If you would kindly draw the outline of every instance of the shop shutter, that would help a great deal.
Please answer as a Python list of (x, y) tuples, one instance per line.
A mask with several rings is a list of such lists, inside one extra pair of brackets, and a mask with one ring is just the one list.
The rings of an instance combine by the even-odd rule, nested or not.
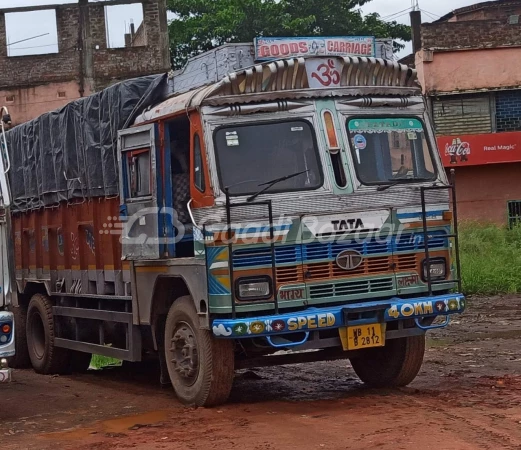
[(433, 109), (436, 134), (446, 136), (488, 133), (492, 133), (492, 123), (490, 97), (487, 93), (486, 95), (462, 95), (442, 97), (433, 99)]

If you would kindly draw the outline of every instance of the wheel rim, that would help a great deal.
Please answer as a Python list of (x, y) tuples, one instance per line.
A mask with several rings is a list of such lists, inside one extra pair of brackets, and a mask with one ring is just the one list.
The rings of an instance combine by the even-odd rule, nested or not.
[(31, 331), (30, 335), (31, 337), (33, 354), (39, 359), (43, 359), (45, 352), (45, 331), (43, 321), (38, 313), (32, 313), (30, 323)]
[(192, 386), (196, 381), (199, 370), (199, 359), (196, 336), (191, 326), (185, 322), (179, 322), (176, 326), (173, 332), (170, 344), (170, 359), (176, 378), (186, 386)]

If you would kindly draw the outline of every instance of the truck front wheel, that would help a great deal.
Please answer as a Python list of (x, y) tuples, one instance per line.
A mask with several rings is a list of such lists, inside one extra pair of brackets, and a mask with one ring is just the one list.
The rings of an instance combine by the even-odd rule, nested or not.
[(66, 349), (55, 347), (54, 343), (56, 336), (56, 328), (52, 311), (52, 304), (48, 296), (41, 294), (35, 294), (30, 301), (27, 312), (27, 322), (26, 327), (28, 352), (34, 370), (38, 373), (45, 374), (61, 374), (69, 371), (71, 353)]
[(423, 360), (425, 348), (425, 335), (421, 335), (389, 340), (384, 347), (362, 350), (350, 361), (355, 372), (362, 382), (373, 387), (400, 387), (405, 386), (412, 382), (416, 377), (421, 367)]
[(171, 383), (180, 401), (185, 404), (199, 406), (215, 406), (226, 402), (231, 391), (234, 375), (234, 347), (232, 341), (215, 339), (209, 330), (200, 329), (197, 313), (191, 297), (185, 296), (176, 300), (169, 310), (165, 326), (165, 343), (164, 347), (166, 363)]

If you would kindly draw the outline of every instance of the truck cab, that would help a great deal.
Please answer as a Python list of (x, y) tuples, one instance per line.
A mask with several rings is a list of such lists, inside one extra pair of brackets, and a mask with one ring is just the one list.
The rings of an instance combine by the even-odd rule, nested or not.
[[(197, 403), (202, 400), (189, 389), (204, 362), (196, 329), (202, 323), (212, 342), (211, 349), (226, 357), (217, 365), (219, 374), (233, 358), (238, 368), (326, 359), (349, 358), (362, 381), (375, 386), (405, 385), (414, 379), (422, 364), (426, 331), (448, 325), (451, 314), (463, 312), (465, 305), (459, 278), (455, 185), (449, 182), (440, 160), (431, 122), (413, 70), (393, 62), (368, 58), (311, 57), (287, 59), (261, 64), (230, 74), (214, 85), (200, 87), (172, 97), (139, 116), (134, 127), (120, 133), (122, 155), (135, 150), (124, 143), (145, 131), (156, 137), (155, 171), (160, 173), (155, 192), (163, 192), (164, 205), (175, 205), (178, 197), (183, 199), (173, 218), (145, 220), (133, 220), (123, 236), (129, 244), (126, 257), (134, 260), (139, 298), (149, 297), (160, 277), (150, 274), (155, 270), (174, 275), (181, 265), (199, 263), (197, 270), (207, 284), (189, 287), (195, 315), (190, 323), (180, 318), (165, 330), (168, 372), (178, 395)], [(176, 237), (161, 249), (153, 246), (154, 260), (138, 253), (146, 249), (135, 238), (158, 226), (164, 237)], [(122, 156), (122, 180), (137, 186), (135, 163)], [(180, 158), (191, 162), (180, 173), (167, 165)], [(122, 207), (134, 213), (139, 197), (126, 203), (122, 195)], [(161, 206), (159, 201), (153, 205), (144, 198), (141, 206)], [(289, 354), (272, 356), (280, 349), (291, 350)], [(190, 195), (186, 204), (186, 182), (189, 177)], [(148, 170), (149, 156), (145, 156), (143, 174)], [(158, 139), (164, 147), (157, 151)]]

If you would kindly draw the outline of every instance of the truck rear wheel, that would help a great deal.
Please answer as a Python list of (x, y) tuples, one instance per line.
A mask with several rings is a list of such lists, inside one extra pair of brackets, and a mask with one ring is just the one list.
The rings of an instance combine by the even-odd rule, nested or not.
[(60, 374), (68, 372), (70, 367), (70, 352), (66, 349), (55, 347), (54, 342), (56, 335), (56, 326), (52, 312), (52, 304), (48, 296), (41, 294), (35, 294), (30, 301), (27, 313), (27, 340), (28, 350), (31, 362), (34, 369), (37, 373), (46, 374)]
[(15, 306), (9, 306), (9, 311), (13, 313), (14, 317), (15, 341), (15, 356), (9, 357), (8, 362), (9, 366), (16, 369), (22, 369), (31, 367), (31, 362), (28, 351), (26, 331), (27, 313), (27, 308), (23, 306), (13, 307)]
[(191, 297), (185, 296), (176, 300), (169, 310), (165, 326), (165, 344), (164, 349), (167, 368), (172, 385), (180, 401), (185, 404), (199, 406), (215, 406), (226, 402), (231, 391), (234, 375), (234, 347), (232, 341), (215, 339), (209, 330), (200, 329), (197, 313)]
[(360, 354), (350, 360), (354, 370), (362, 382), (373, 387), (398, 387), (405, 386), (412, 382), (416, 377), (421, 367), (423, 360), (425, 348), (425, 335), (388, 340), (384, 347), (362, 350)]

